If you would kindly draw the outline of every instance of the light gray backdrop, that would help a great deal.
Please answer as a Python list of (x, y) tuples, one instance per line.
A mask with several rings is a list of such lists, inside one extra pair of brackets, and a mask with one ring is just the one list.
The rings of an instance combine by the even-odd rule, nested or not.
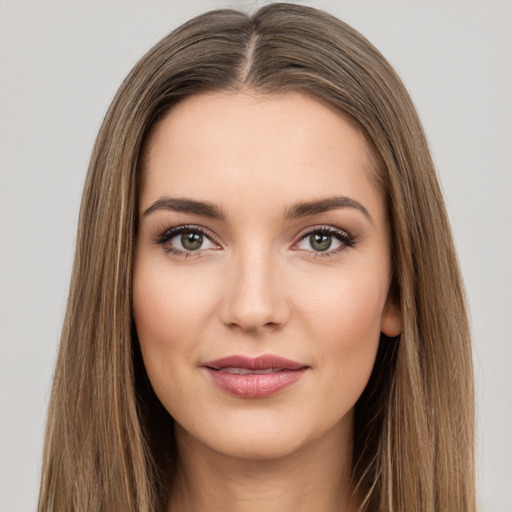
[[(80, 195), (92, 145), (103, 116), (120, 82), (142, 54), (173, 28), (194, 15), (211, 8), (233, 6), (254, 8), (264, 2), (168, 1), (91, 0), (74, 2), (42, 0), (0, 0), (0, 423), (0, 511), (14, 512), (35, 510), (46, 408), (70, 273)], [(406, 1), (317, 1), (303, 2), (328, 10), (361, 31), (385, 54), (405, 81), (423, 119), (443, 185), (470, 300), (475, 347), (478, 412), (478, 457), (480, 501), (484, 512), (512, 512), (512, 321), (512, 153), (512, 1)]]

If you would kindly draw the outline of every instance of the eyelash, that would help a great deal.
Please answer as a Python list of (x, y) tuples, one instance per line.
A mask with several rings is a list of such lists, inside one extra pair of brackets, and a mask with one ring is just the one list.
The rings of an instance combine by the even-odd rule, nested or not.
[(169, 244), (171, 239), (181, 234), (188, 233), (198, 234), (209, 240), (214, 244), (220, 246), (220, 244), (213, 235), (201, 227), (193, 225), (183, 225), (167, 229), (162, 233), (156, 237), (155, 243), (162, 246), (165, 252), (176, 256), (189, 257), (193, 256), (198, 257), (204, 253), (204, 249), (195, 251), (178, 249)]
[[(292, 250), (301, 251), (305, 252), (308, 257), (317, 258), (325, 258), (334, 256), (344, 251), (348, 248), (354, 247), (356, 243), (356, 239), (346, 231), (332, 226), (326, 226), (324, 225), (311, 227), (299, 234), (299, 238), (292, 246)], [(170, 244), (170, 240), (178, 235), (186, 233), (199, 234), (217, 246), (221, 245), (213, 235), (200, 226), (190, 225), (183, 225), (167, 229), (157, 236), (154, 241), (157, 245), (161, 245), (166, 253), (181, 257), (201, 257), (207, 249), (189, 250), (178, 249)], [(293, 247), (315, 234), (327, 235), (332, 237), (339, 241), (341, 246), (333, 250), (318, 251), (299, 249), (293, 249)]]
[[(314, 226), (309, 228), (300, 234), (298, 241), (293, 244), (294, 247), (302, 241), (315, 234), (326, 235), (330, 236), (338, 240), (341, 245), (335, 249), (328, 249), (324, 251), (313, 251), (305, 250), (305, 252), (308, 257), (319, 258), (326, 258), (334, 256), (346, 250), (346, 249), (354, 247), (356, 243), (356, 238), (348, 233), (347, 231), (331, 226)], [(298, 251), (302, 249), (294, 249)]]

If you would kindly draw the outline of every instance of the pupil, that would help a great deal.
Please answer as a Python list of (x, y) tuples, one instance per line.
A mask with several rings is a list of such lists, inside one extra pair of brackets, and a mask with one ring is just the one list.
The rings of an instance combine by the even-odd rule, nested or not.
[(181, 242), (183, 247), (188, 250), (196, 250), (200, 248), (202, 244), (203, 238), (202, 234), (196, 233), (185, 233), (181, 235)]
[(313, 249), (317, 251), (324, 251), (330, 248), (332, 241), (332, 235), (321, 234), (317, 233), (310, 236), (310, 243)]

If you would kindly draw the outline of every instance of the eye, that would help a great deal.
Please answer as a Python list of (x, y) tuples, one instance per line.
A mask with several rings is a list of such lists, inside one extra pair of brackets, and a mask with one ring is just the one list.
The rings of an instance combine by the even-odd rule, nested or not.
[(216, 250), (220, 248), (202, 228), (198, 226), (179, 226), (167, 230), (158, 237), (156, 243), (163, 246), (166, 251), (173, 254), (186, 256), (206, 250), (212, 249)]
[(348, 247), (352, 247), (356, 244), (353, 237), (345, 231), (331, 226), (323, 226), (317, 228), (309, 229), (299, 240), (293, 247), (294, 250), (298, 250), (309, 251), (324, 256), (335, 254), (342, 251)]

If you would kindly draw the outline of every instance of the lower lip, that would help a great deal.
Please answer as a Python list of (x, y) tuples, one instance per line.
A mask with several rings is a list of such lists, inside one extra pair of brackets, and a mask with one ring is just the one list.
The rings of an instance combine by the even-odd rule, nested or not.
[(232, 395), (242, 398), (252, 399), (269, 397), (287, 388), (295, 383), (303, 376), (308, 368), (304, 367), (296, 370), (284, 370), (273, 373), (263, 374), (249, 374), (243, 375), (230, 373), (206, 368), (206, 370), (213, 383), (222, 390)]

